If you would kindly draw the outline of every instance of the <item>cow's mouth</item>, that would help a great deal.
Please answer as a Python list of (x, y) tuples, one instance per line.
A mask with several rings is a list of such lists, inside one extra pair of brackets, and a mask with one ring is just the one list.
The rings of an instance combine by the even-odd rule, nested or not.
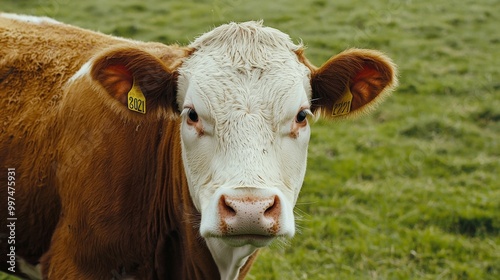
[(221, 239), (227, 244), (233, 247), (238, 247), (246, 245), (251, 245), (257, 247), (264, 247), (269, 245), (276, 237), (275, 235), (269, 235), (249, 234), (241, 234), (237, 235), (230, 235), (222, 236)]

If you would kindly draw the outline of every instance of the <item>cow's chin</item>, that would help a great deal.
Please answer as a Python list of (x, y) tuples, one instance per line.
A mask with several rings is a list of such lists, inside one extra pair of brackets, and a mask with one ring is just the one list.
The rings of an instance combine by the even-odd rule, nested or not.
[(223, 242), (229, 246), (234, 247), (239, 247), (247, 245), (251, 245), (258, 248), (267, 246), (271, 244), (276, 238), (276, 236), (263, 235), (253, 234), (243, 234), (239, 235), (231, 235), (219, 237)]

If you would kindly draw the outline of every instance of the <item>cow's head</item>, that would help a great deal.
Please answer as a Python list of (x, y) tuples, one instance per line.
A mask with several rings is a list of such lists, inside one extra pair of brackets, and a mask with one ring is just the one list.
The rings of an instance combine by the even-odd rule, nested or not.
[(387, 95), (396, 83), (395, 69), (390, 60), (379, 52), (364, 50), (349, 50), (334, 57), (318, 69), (311, 65), (304, 56), (300, 45), (295, 45), (286, 34), (272, 28), (262, 27), (260, 23), (250, 23), (224, 25), (200, 37), (190, 45), (196, 50), (184, 62), (179, 70), (177, 102), (180, 107), (182, 119), (181, 131), (184, 166), (187, 174), (192, 200), (202, 215), (200, 231), (204, 238), (218, 238), (231, 246), (251, 245), (258, 247), (266, 245), (276, 237), (292, 237), (295, 232), (293, 209), (303, 182), (306, 167), (307, 149), (310, 136), (309, 116), (317, 114), (333, 118), (344, 118), (366, 112)]
[[(289, 36), (275, 29), (264, 27), (259, 22), (233, 23), (221, 26), (195, 40), (188, 49), (177, 51), (177, 56), (185, 56), (181, 66), (177, 67), (176, 51), (172, 48), (172, 61), (165, 63), (166, 59), (149, 51), (121, 49), (113, 50), (97, 59), (89, 66), (92, 77), (103, 85), (118, 104), (127, 105), (127, 93), (136, 83), (147, 97), (148, 114), (157, 119), (165, 112), (180, 113), (182, 156), (191, 198), (201, 217), (200, 233), (206, 240), (219, 268), (243, 261), (255, 248), (267, 245), (277, 237), (291, 237), (295, 234), (294, 208), (305, 175), (308, 142), (310, 137), (310, 117), (315, 115), (333, 119), (342, 119), (356, 116), (371, 110), (390, 93), (397, 83), (395, 66), (386, 56), (377, 51), (352, 49), (334, 56), (319, 68), (313, 67), (304, 56), (302, 46), (293, 44)], [(241, 248), (240, 257), (225, 257), (225, 248)], [(228, 276), (234, 272), (220, 272)], [(132, 117), (139, 118), (141, 113)]]

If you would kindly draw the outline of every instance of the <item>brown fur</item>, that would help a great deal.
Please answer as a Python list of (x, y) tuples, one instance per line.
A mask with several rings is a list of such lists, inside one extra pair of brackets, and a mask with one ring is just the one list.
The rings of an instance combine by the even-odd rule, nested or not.
[[(0, 137), (1, 195), (6, 195), (6, 168), (16, 168), (16, 254), (34, 263), (40, 260), (44, 277), (50, 279), (111, 279), (113, 275), (125, 273), (143, 279), (219, 279), (218, 270), (203, 239), (198, 234), (199, 213), (195, 209), (189, 195), (181, 158), (179, 124), (175, 102), (175, 69), (191, 50), (175, 46), (127, 41), (63, 24), (29, 24), (0, 17), (0, 93), (2, 112), (0, 116)], [(147, 98), (148, 113), (144, 115), (128, 111), (122, 99), (134, 80), (137, 82)], [(81, 77), (67, 86), (67, 82), (90, 58), (95, 60), (90, 76)], [(1, 211), (2, 252), (6, 252), (6, 212)], [(255, 257), (253, 256), (241, 270), (241, 279), (246, 274)], [(1, 254), (0, 260), (1, 270), (6, 270), (6, 254)]]

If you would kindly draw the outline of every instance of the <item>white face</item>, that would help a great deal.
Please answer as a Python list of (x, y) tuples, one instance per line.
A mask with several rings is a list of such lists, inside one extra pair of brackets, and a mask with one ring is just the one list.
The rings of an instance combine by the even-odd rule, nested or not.
[(202, 216), (200, 232), (204, 238), (218, 237), (231, 246), (252, 245), (258, 247), (267, 245), (275, 236), (293, 236), (295, 231), (293, 209), (304, 178), (310, 130), (307, 117), (311, 113), (309, 109), (311, 92), (308, 68), (300, 62), (294, 51), (298, 46), (293, 45), (287, 35), (270, 28), (264, 28), (255, 23), (248, 23), (247, 30), (232, 24), (224, 26), (202, 36), (191, 45), (197, 50), (183, 64), (179, 70), (178, 85), (178, 103), (182, 112), (181, 136), (184, 165), (193, 202)]

